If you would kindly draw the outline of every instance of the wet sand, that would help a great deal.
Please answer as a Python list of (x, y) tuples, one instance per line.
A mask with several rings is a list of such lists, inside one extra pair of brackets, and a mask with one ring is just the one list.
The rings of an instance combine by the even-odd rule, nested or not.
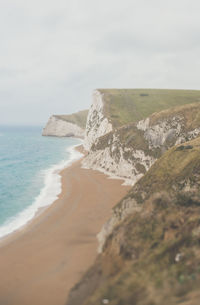
[(107, 178), (104, 174), (91, 170), (82, 169), (79, 161), (62, 171), (62, 192), (57, 201), (44, 211), (22, 230), (11, 235), (0, 243), (0, 305), (65, 305), (69, 291), (93, 262), (97, 255), (97, 244), (96, 235), (100, 230), (102, 226), (111, 214), (111, 209), (126, 193), (131, 188), (127, 186), (121, 186), (122, 181)]

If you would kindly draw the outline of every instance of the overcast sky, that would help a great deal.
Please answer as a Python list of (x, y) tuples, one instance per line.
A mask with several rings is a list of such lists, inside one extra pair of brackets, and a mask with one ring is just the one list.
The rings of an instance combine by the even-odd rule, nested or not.
[(69, 113), (88, 108), (91, 103), (91, 95), (94, 88), (167, 88), (200, 89), (200, 0), (171, 0), (165, 1), (155, 0), (24, 0), (0, 0), (0, 124), (38, 124), (43, 125), (51, 114), (60, 114)]

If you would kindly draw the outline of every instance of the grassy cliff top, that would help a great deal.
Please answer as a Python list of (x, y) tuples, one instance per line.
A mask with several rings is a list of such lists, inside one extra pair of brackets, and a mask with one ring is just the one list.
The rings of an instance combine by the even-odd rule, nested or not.
[(111, 120), (114, 127), (118, 127), (127, 124), (131, 122), (136, 122), (149, 116), (153, 113), (156, 112), (173, 107), (193, 103), (200, 102), (200, 91), (194, 90), (178, 90), (156, 89), (98, 89), (98, 91), (104, 94), (105, 108), (105, 113), (107, 117)]
[(86, 125), (87, 116), (88, 114), (88, 110), (82, 110), (84, 111), (79, 111), (79, 112), (67, 115), (56, 115), (54, 116), (60, 119), (68, 122), (73, 123), (84, 129), (85, 129)]

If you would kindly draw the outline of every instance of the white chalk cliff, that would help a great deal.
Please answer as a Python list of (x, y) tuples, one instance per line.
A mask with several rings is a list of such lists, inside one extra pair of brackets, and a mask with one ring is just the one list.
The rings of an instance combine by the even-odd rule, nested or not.
[[(127, 184), (134, 185), (149, 169), (160, 156), (168, 149), (173, 146), (193, 139), (200, 134), (200, 128), (198, 124), (194, 127), (189, 125), (189, 114), (193, 111), (194, 113), (199, 111), (199, 105), (187, 106), (182, 107), (169, 115), (167, 111), (163, 111), (160, 118), (155, 119), (155, 114), (150, 117), (133, 124), (125, 125), (117, 129), (113, 129), (112, 124), (105, 115), (104, 107), (105, 103), (104, 98), (102, 93), (96, 90), (93, 95), (93, 103), (89, 111), (84, 142), (85, 149), (88, 150), (88, 155), (83, 159), (82, 164), (83, 168), (88, 168), (101, 171), (113, 177), (118, 177), (124, 179)], [(129, 134), (128, 138), (125, 136)]]
[(83, 138), (84, 136), (85, 130), (75, 124), (62, 119), (54, 115), (50, 117), (42, 133), (43, 136), (49, 136), (68, 137), (76, 137)]
[(86, 126), (86, 130), (84, 142), (84, 148), (89, 151), (93, 143), (95, 143), (95, 140), (111, 131), (113, 129), (112, 125), (107, 118), (104, 113), (104, 104), (103, 95), (100, 91), (96, 90), (93, 93), (92, 101), (93, 99), (93, 101), (88, 114)]

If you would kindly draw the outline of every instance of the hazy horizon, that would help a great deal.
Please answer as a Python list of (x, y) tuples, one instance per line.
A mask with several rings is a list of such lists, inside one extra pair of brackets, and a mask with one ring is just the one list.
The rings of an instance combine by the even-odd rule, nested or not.
[(0, 5), (0, 22), (1, 26), (0, 37), (1, 41), (0, 58), (0, 125), (29, 125), (44, 126), (50, 115), (55, 114), (67, 114), (90, 108), (92, 91), (97, 88), (149, 88), (190, 89), (199, 90), (200, 64), (199, 54), (200, 46), (199, 36), (200, 24), (199, 15), (200, 3), (196, 0), (192, 2), (185, 0), (181, 1), (175, 0), (164, 3), (158, 0), (142, 0), (138, 1), (125, 0), (119, 3), (113, 0), (108, 1), (76, 0), (60, 0), (56, 1), (38, 0), (33, 1), (17, 0), (9, 0)]

